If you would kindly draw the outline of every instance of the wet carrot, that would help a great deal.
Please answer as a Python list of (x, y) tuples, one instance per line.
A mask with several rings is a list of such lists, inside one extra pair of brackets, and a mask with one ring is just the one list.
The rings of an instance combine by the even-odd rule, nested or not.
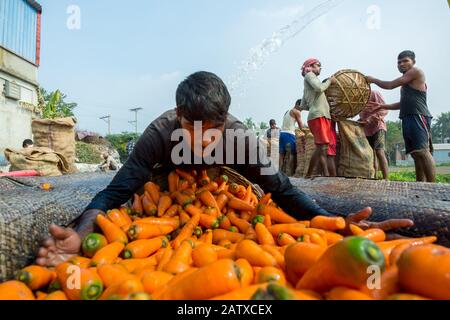
[(319, 245), (323, 247), (327, 247), (327, 240), (322, 236), (316, 233), (314, 233), (310, 235), (311, 243), (314, 243)]
[(170, 259), (164, 267), (162, 271), (172, 274), (177, 274), (186, 271), (190, 266), (190, 261), (192, 253), (192, 243), (188, 240), (184, 240), (174, 252)]
[(156, 183), (150, 181), (145, 184), (144, 187), (145, 192), (149, 192), (148, 193), (150, 196), (153, 203), (157, 204), (159, 203), (160, 195), (159, 190), (159, 186), (155, 184)]
[(353, 235), (360, 236), (364, 235), (364, 233), (365, 231), (359, 227), (353, 224), (350, 224), (349, 228)]
[(261, 223), (257, 223), (254, 228), (255, 230), (258, 242), (261, 245), (275, 245), (275, 241), (272, 235), (264, 224)]
[[(180, 245), (182, 241), (191, 236), (195, 227), (199, 225), (200, 219), (200, 214), (196, 212), (190, 219), (183, 227), (180, 232), (177, 236), (172, 242), (172, 246), (175, 250)], [(191, 207), (191, 205), (188, 206)]]
[(320, 235), (324, 235), (325, 231), (321, 229), (309, 228), (304, 227), (304, 225), (295, 223), (291, 223), (293, 224), (275, 224), (268, 228), (269, 231), (275, 236), (282, 232), (287, 233), (294, 237), (298, 237), (304, 235), (310, 235), (314, 233), (318, 233)]
[(214, 246), (204, 243), (206, 244), (201, 244), (194, 249), (193, 248), (192, 254), (192, 258), (194, 266), (199, 267), (199, 268), (205, 266), (218, 260), (218, 256), (216, 250), (212, 247)]
[(105, 236), (109, 243), (111, 243), (117, 241), (126, 244), (128, 241), (127, 235), (118, 227), (102, 215), (100, 213), (96, 218), (96, 222), (102, 231), (103, 235)]
[(24, 268), (17, 274), (16, 279), (24, 283), (32, 290), (37, 290), (47, 286), (48, 284), (56, 278), (56, 274), (48, 269), (40, 266), (35, 265), (31, 265)]
[(169, 173), (168, 178), (168, 182), (169, 192), (172, 193), (176, 191), (178, 186), (179, 178), (178, 174), (174, 171), (173, 171)]
[[(66, 262), (59, 265), (55, 269), (60, 283), (65, 294), (71, 300), (95, 300), (99, 298), (103, 290), (103, 284), (101, 279), (94, 268), (79, 268), (75, 267), (69, 263)], [(74, 286), (73, 281), (75, 274), (79, 281), (78, 285)]]
[(104, 247), (96, 252), (91, 261), (90, 265), (93, 266), (97, 266), (105, 264), (112, 264), (117, 257), (118, 257), (125, 247), (124, 243), (118, 242), (113, 242)]
[(160, 236), (167, 235), (176, 229), (172, 226), (168, 225), (158, 225), (147, 223), (133, 223), (128, 231), (128, 235), (130, 239), (135, 240), (148, 239)]
[(285, 285), (286, 283), (286, 279), (284, 274), (282, 270), (278, 268), (270, 266), (266, 266), (268, 267), (263, 267), (258, 273), (257, 280), (256, 278), (256, 283), (275, 282), (280, 283), (278, 284)]
[(159, 262), (156, 269), (158, 271), (162, 271), (163, 269), (170, 260), (173, 254), (173, 250), (171, 246), (169, 246), (165, 248)]
[(231, 197), (228, 202), (228, 206), (233, 209), (237, 210), (250, 211), (254, 210), (254, 207), (248, 203), (236, 197)]
[(141, 216), (144, 212), (141, 198), (140, 197), (138, 194), (134, 194), (134, 198), (133, 203), (131, 208), (132, 214)]
[(162, 287), (166, 284), (174, 277), (173, 275), (166, 272), (160, 271), (150, 271), (152, 272), (147, 272), (142, 275), (141, 280), (142, 283), (144, 287), (145, 292), (149, 294), (151, 294)]
[(264, 205), (260, 203), (257, 208), (258, 215), (259, 214), (265, 216), (266, 214), (270, 216), (272, 221), (283, 224), (297, 223), (297, 220), (283, 211), (282, 209), (271, 206)]
[(381, 229), (373, 228), (375, 229), (371, 229), (365, 230), (364, 234), (360, 236), (362, 236), (375, 242), (378, 242), (385, 241), (386, 237), (386, 236), (385, 232)]
[(110, 221), (120, 228), (125, 225), (129, 223), (131, 223), (131, 219), (127, 216), (129, 215), (125, 215), (118, 209), (112, 209), (107, 212), (106, 215)]
[(162, 217), (170, 207), (172, 204), (172, 199), (168, 196), (165, 195), (160, 197), (158, 205), (158, 211), (157, 213), (158, 217)]
[(180, 220), (178, 216), (174, 217), (159, 217), (161, 218), (154, 217), (150, 217), (137, 220), (133, 223), (138, 224), (147, 224), (171, 226), (175, 229), (179, 227), (180, 225)]
[(123, 253), (123, 257), (126, 259), (140, 259), (147, 258), (158, 250), (162, 247), (166, 247), (168, 243), (167, 237), (157, 237), (157, 238), (137, 240), (130, 243), (126, 246)]
[(10, 280), (0, 284), (0, 300), (36, 300), (30, 288), (22, 282), (14, 280)]
[(239, 230), (242, 233), (246, 233), (248, 228), (252, 225), (247, 221), (238, 217), (234, 211), (235, 210), (229, 210), (227, 214), (227, 216), (229, 219), (232, 225), (236, 226)]
[(398, 245), (406, 243), (427, 244), (429, 244), (433, 243), (437, 241), (437, 237), (433, 236), (429, 236), (431, 237), (414, 238), (402, 239), (387, 241), (385, 241), (377, 243), (378, 246), (382, 251), (384, 255), (387, 266), (389, 266), (389, 257), (393, 249)]
[(144, 196), (142, 199), (142, 204), (144, 212), (147, 216), (156, 216), (157, 214), (157, 210), (158, 210), (156, 205), (153, 201), (151, 197), (147, 191), (145, 191)]
[(117, 264), (106, 264), (98, 267), (97, 272), (103, 283), (106, 288), (119, 283), (126, 279), (130, 278), (132, 275), (127, 270), (124, 266)]
[(200, 214), (200, 225), (208, 229), (216, 229), (219, 227), (220, 223), (218, 219), (214, 216), (209, 215), (205, 214), (201, 213), (203, 214)]
[(267, 266), (277, 266), (276, 259), (270, 254), (261, 248), (258, 244), (251, 240), (241, 240), (237, 245), (236, 249), (235, 254), (237, 258), (242, 258), (247, 259), (252, 266), (258, 266), (262, 267)]
[(278, 238), (277, 236), (277, 241), (278, 245), (283, 246), (285, 246), (291, 244), (296, 243), (296, 242), (295, 238), (290, 235), (286, 233), (279, 233)]
[(285, 270), (285, 260), (284, 256), (278, 249), (275, 245), (261, 245), (261, 248), (265, 251), (272, 255), (275, 259), (278, 265), (278, 267), (282, 269), (283, 270)]
[(344, 237), (340, 234), (334, 232), (328, 231), (325, 230), (325, 234), (323, 235), (327, 242), (328, 247), (329, 246), (334, 244), (344, 239)]
[(310, 227), (313, 228), (322, 229), (330, 231), (342, 230), (345, 229), (346, 225), (345, 219), (341, 217), (316, 216), (311, 220), (310, 225)]
[(195, 183), (195, 179), (191, 174), (184, 171), (180, 169), (176, 169), (176, 172), (180, 177), (181, 178), (187, 181), (190, 185), (194, 183)]
[[(170, 285), (170, 281), (162, 291), (154, 293), (154, 299), (171, 300), (194, 300), (209, 299), (232, 291), (240, 287), (241, 285), (239, 277), (239, 268), (232, 260), (222, 259), (197, 270), (189, 274), (180, 280)], [(210, 279), (214, 279), (214, 281), (210, 281)]]
[(416, 246), (408, 249), (402, 254), (397, 263), (399, 271), (399, 280), (401, 287), (407, 290), (407, 292), (416, 294), (435, 299), (446, 300), (450, 300), (450, 278), (449, 274), (450, 266), (450, 249), (442, 246), (430, 244), (428, 245)]
[(220, 229), (216, 229), (214, 230), (213, 231), (213, 243), (216, 244), (225, 239), (229, 240), (232, 242), (238, 242), (244, 239), (244, 234), (232, 232), (226, 230)]

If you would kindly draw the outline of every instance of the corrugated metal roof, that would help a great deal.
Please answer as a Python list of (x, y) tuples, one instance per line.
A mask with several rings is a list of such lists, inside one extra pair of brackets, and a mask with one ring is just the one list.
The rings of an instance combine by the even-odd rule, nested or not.
[(38, 12), (35, 7), (26, 0), (0, 0), (0, 45), (5, 48), (13, 52), (27, 60), (36, 64), (37, 21)]

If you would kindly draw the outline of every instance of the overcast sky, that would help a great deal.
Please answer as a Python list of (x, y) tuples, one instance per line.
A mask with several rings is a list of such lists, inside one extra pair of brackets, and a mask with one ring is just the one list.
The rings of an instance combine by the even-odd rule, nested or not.
[[(99, 117), (111, 114), (112, 132), (132, 131), (133, 127), (127, 122), (134, 119), (130, 108), (140, 107), (144, 109), (139, 115), (139, 131), (143, 130), (154, 118), (175, 105), (175, 91), (179, 82), (194, 71), (204, 70), (216, 73), (230, 86), (239, 75), (239, 66), (249, 59), (262, 42), (287, 25), (298, 27), (294, 22), (325, 0), (289, 0), (131, 0), (126, 2), (101, 0), (40, 0), (43, 7), (41, 65), (39, 71), (40, 84), (48, 90), (60, 89), (68, 95), (68, 101), (78, 102), (76, 113), (80, 128), (106, 134), (107, 126)], [(280, 124), (284, 113), (303, 93), (303, 81), (299, 69), (305, 58), (316, 57), (322, 61), (323, 69), (321, 77), (325, 78), (339, 70), (351, 68), (385, 80), (390, 80), (400, 76), (396, 66), (396, 56), (404, 49), (415, 50), (417, 57), (417, 66), (425, 70), (429, 91), (429, 108), (434, 116), (450, 110), (448, 95), (450, 80), (450, 47), (449, 43), (450, 25), (450, 11), (446, 0), (421, 1), (417, 0), (344, 0), (316, 20), (273, 52), (247, 77), (243, 77), (232, 93), (231, 113), (242, 119), (251, 117), (258, 122), (275, 118)], [(391, 91), (381, 91), (389, 103), (399, 101), (399, 89)], [(392, 120), (398, 119), (398, 112), (391, 112), (387, 119)]]

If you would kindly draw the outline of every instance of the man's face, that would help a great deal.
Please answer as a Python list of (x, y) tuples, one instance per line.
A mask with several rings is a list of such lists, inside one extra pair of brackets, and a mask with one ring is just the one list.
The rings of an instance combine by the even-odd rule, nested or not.
[(271, 129), (275, 129), (276, 127), (276, 123), (275, 122), (271, 124)]
[(408, 57), (404, 57), (406, 58), (399, 59), (398, 62), (398, 70), (403, 74), (410, 70), (410, 69), (414, 67), (416, 61)]
[(321, 63), (315, 63), (315, 64), (311, 66), (312, 70), (312, 72), (313, 72), (318, 76), (320, 75), (321, 71)]
[[(216, 141), (212, 138), (205, 136), (205, 132), (211, 129), (218, 130), (221, 135), (224, 131), (225, 123), (218, 124), (213, 122), (206, 121), (202, 121), (200, 126), (198, 132), (195, 132), (196, 128), (194, 123), (188, 120), (182, 116), (179, 116), (179, 120), (182, 128), (186, 130), (184, 138), (189, 144), (190, 149), (193, 151), (196, 156), (200, 157), (207, 156), (207, 155), (203, 153), (205, 148), (211, 144)], [(202, 154), (198, 154), (197, 150), (193, 147), (196, 145), (202, 145)], [(197, 141), (194, 140), (197, 139)]]

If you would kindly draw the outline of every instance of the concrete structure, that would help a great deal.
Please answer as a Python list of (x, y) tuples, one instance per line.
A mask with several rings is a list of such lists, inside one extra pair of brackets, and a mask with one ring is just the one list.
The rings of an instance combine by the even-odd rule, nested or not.
[[(434, 159), (436, 164), (445, 164), (450, 163), (450, 143), (446, 143), (444, 144), (433, 144), (434, 149), (433, 156)], [(410, 155), (408, 155), (402, 160), (397, 160), (397, 166), (414, 166), (414, 161)], [(405, 150), (402, 150), (402, 154), (404, 154)]]
[(0, 166), (4, 161), (4, 149), (8, 147), (15, 148), (21, 148), (23, 139), (32, 138), (31, 127), (31, 119), (37, 115), (38, 95), (38, 72), (40, 45), (40, 20), (41, 8), (39, 4), (32, 0), (0, 0), (0, 127)]

